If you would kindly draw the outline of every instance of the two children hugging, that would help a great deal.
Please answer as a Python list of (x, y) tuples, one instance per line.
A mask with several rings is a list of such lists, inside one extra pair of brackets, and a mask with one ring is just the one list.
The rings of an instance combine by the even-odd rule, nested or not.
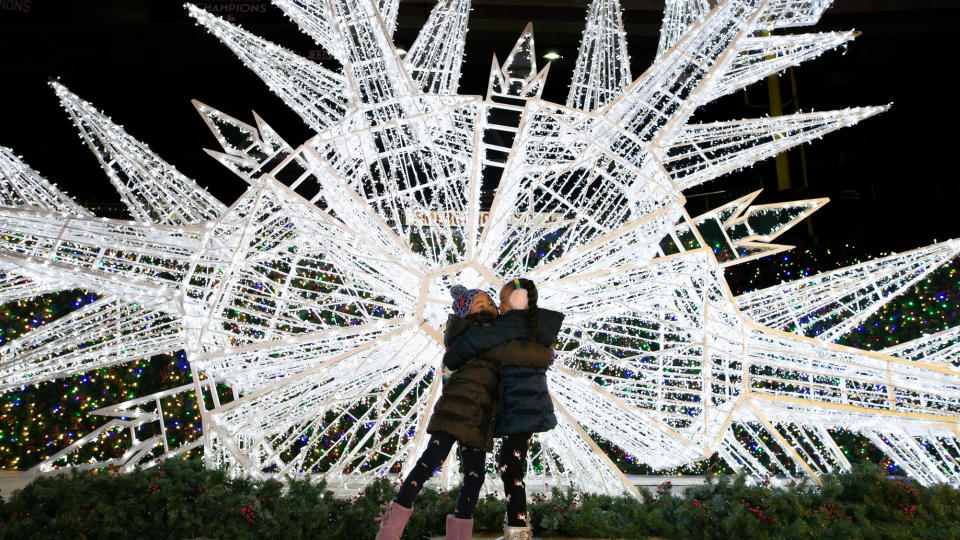
[(493, 438), (502, 438), (498, 464), (507, 502), (507, 513), (503, 539), (531, 539), (532, 533), (527, 521), (525, 484), (526, 460), (531, 434), (551, 430), (557, 423), (547, 386), (546, 371), (553, 361), (552, 348), (564, 317), (561, 313), (537, 307), (538, 291), (531, 280), (515, 279), (501, 288), (499, 311), (491, 296), (478, 289), (469, 290), (458, 285), (451, 288), (453, 314), (448, 317), (444, 338), (447, 349), (443, 359), (444, 377), (442, 389), (426, 430), (430, 437), (427, 447), (405, 479), (392, 503), (387, 506), (376, 540), (398, 540), (412, 512), (413, 502), (425, 483), (443, 463), (456, 441), (459, 446), (463, 477), (455, 513), (446, 517), (446, 538), (469, 540), (472, 534), (473, 514), (484, 481), (486, 454), (493, 451)]

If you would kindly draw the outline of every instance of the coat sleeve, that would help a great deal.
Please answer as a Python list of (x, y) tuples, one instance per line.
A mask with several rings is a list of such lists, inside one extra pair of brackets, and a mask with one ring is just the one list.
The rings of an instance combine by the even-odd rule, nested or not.
[(448, 348), (444, 356), (443, 363), (452, 370), (457, 370), (468, 360), (500, 344), (514, 339), (525, 338), (525, 331), (521, 328), (511, 325), (498, 324), (495, 322), (488, 326), (470, 328), (461, 334)]
[(444, 332), (444, 347), (449, 348), (454, 341), (465, 331), (472, 326), (466, 321), (467, 320), (452, 314), (448, 316), (448, 320)]
[(539, 344), (524, 340), (513, 340), (504, 344), (499, 345), (492, 350), (498, 353), (498, 360), (502, 366), (513, 366), (543, 368), (548, 368), (552, 363), (553, 357), (552, 350)]

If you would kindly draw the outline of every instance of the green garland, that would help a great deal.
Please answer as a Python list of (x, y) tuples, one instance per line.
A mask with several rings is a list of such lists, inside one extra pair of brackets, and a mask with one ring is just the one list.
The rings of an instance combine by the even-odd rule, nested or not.
[[(381, 478), (351, 500), (337, 498), (321, 484), (293, 480), (286, 489), (279, 482), (229, 478), (222, 470), (205, 470), (199, 460), (171, 460), (151, 469), (125, 474), (83, 473), (38, 479), (0, 504), (0, 539), (83, 538), (87, 539), (164, 538), (373, 538), (380, 503), (393, 499), (394, 487)], [(607, 538), (644, 538), (651, 535), (666, 538), (960, 538), (960, 491), (946, 486), (924, 487), (902, 479), (889, 479), (871, 465), (858, 465), (851, 474), (826, 476), (821, 487), (806, 484), (783, 489), (763, 485), (746, 486), (743, 478), (713, 477), (706, 485), (690, 488), (681, 496), (670, 496), (668, 482), (639, 501), (634, 498), (587, 495), (569, 490), (535, 494), (529, 510), (535, 535)], [(440, 492), (427, 488), (421, 493), (403, 538), (424, 538), (443, 534), (445, 515), (453, 511), (456, 492)], [(501, 529), (505, 509), (503, 501), (489, 497), (481, 501), (475, 513), (475, 531), (493, 533)]]

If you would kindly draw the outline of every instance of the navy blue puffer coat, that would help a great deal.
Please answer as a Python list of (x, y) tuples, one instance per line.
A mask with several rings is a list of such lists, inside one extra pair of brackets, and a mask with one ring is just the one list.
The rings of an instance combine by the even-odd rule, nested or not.
[[(539, 368), (511, 365), (509, 359), (504, 358), (501, 364), (500, 397), (496, 436), (533, 433), (547, 431), (556, 426), (557, 422), (547, 385), (546, 368)], [(451, 369), (456, 370), (469, 359), (484, 351), (510, 340), (529, 340), (530, 323), (528, 310), (510, 310), (489, 326), (472, 328), (464, 332), (448, 349), (444, 357), (444, 363)], [(552, 347), (565, 316), (558, 312), (540, 308), (537, 315), (538, 325), (537, 342), (546, 347)]]

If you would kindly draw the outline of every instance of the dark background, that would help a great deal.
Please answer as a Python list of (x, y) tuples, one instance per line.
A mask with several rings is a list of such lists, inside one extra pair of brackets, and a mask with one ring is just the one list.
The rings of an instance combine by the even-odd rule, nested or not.
[[(960, 120), (955, 98), (956, 42), (960, 25), (960, 2), (944, 0), (838, 0), (817, 27), (800, 31), (858, 29), (864, 33), (844, 51), (831, 52), (794, 69), (798, 101), (804, 111), (893, 103), (891, 111), (817, 140), (805, 149), (809, 188), (802, 187), (799, 150), (789, 152), (794, 188), (778, 192), (773, 159), (692, 190), (688, 205), (693, 216), (763, 186), (762, 202), (829, 196), (833, 201), (815, 215), (811, 227), (798, 226), (781, 239), (790, 244), (823, 246), (853, 244), (864, 249), (903, 250), (960, 235), (956, 135)], [(195, 98), (250, 123), (253, 108), (294, 146), (312, 136), (306, 126), (219, 42), (187, 17), (181, 3), (173, 0), (0, 0), (0, 145), (14, 148), (29, 164), (88, 206), (120, 200), (45, 83), (52, 76), (105, 112), (168, 161), (229, 204), (244, 190), (245, 184), (201, 151), (217, 144), (188, 100)], [(504, 59), (527, 21), (534, 22), (539, 57), (550, 49), (564, 56), (552, 66), (544, 98), (564, 103), (584, 20), (587, 0), (474, 0), (460, 93), (484, 94), (492, 53)], [(267, 0), (197, 1), (199, 6), (232, 19), (254, 33), (307, 56), (324, 54)], [(623, 0), (634, 77), (642, 73), (655, 54), (662, 11), (662, 0)], [(694, 118), (703, 121), (759, 116), (769, 113), (766, 82), (749, 88), (707, 107)], [(403, 0), (395, 40), (398, 47), (409, 48), (434, 2)], [(780, 78), (784, 101), (791, 99), (789, 74)]]

